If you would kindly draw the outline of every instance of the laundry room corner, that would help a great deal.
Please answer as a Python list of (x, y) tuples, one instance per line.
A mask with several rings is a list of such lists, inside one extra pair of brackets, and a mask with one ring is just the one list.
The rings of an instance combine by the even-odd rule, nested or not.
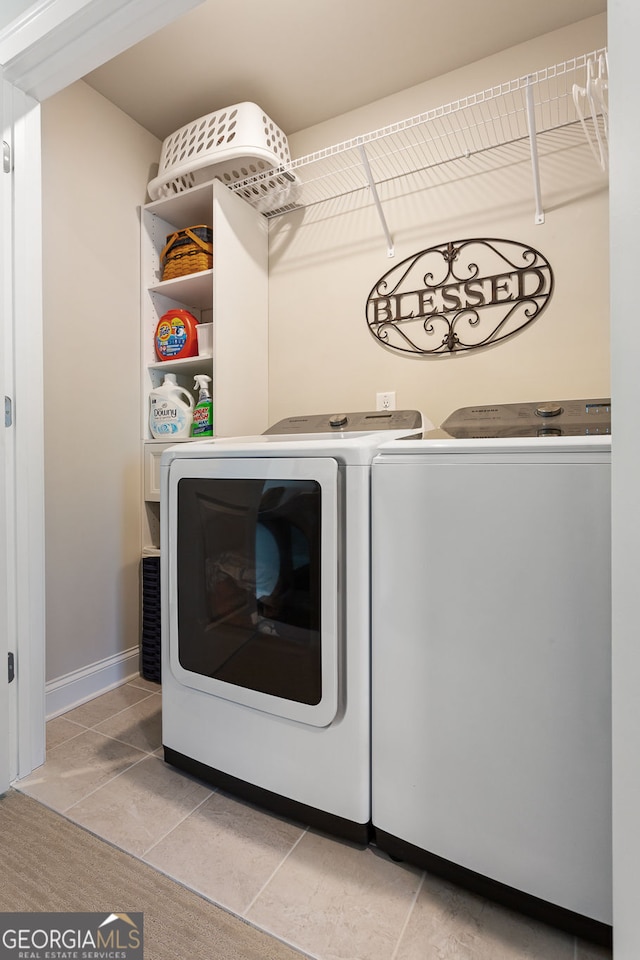
[[(56, 92), (20, 87), (36, 106), (42, 190), (29, 177), (43, 257), (42, 308), (12, 310), (17, 324), (42, 336), (44, 413), (30, 431), (34, 475), (44, 484), (44, 537), (18, 545), (40, 570), (38, 663), (45, 675), (46, 755), (41, 701), (25, 708), (8, 735), (40, 741), (30, 768), (0, 779), (219, 906), (316, 960), (416, 960), (435, 953), (491, 960), (612, 960), (635, 958), (635, 741), (633, 625), (635, 431), (631, 289), (635, 258), (632, 96), (631, 1), (541, 0), (514, 13), (507, 0), (461, 0), (453, 12), (435, 1), (327, 0), (321, 14), (298, 0), (239, 0), (226, 18), (213, 0), (70, 0), (70, 5), (135, 17), (133, 45), (111, 59), (88, 56), (85, 76)], [(239, 146), (245, 115), (279, 153), (264, 161), (254, 140)], [(180, 8), (188, 14), (136, 44), (137, 27)], [(75, 46), (60, 44), (65, 75), (77, 65)], [(98, 17), (98, 49), (119, 43)], [(618, 97), (617, 132), (610, 140), (609, 104)], [(58, 0), (35, 0), (38, 12), (62, 9)], [(19, 695), (26, 668), (8, 692)]]

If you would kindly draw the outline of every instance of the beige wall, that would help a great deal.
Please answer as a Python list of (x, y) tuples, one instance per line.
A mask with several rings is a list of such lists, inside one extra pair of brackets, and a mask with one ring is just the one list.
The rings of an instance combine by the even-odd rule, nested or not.
[(138, 568), (140, 557), (141, 464), (140, 459), (139, 226), (137, 207), (145, 201), (150, 168), (159, 158), (160, 142), (83, 82), (78, 82), (42, 104), (43, 164), (46, 551), (46, 605), (47, 680), (54, 679), (127, 650), (139, 642)]
[[(473, 157), (461, 164), (455, 181), (440, 184), (441, 175), (427, 176), (419, 190), (405, 184), (392, 189), (383, 209), (395, 242), (395, 258), (390, 260), (374, 206), (342, 214), (340, 201), (272, 221), (270, 239), (270, 420), (308, 412), (373, 409), (376, 391), (396, 390), (398, 407), (417, 408), (437, 424), (456, 408), (470, 404), (609, 395), (608, 200), (606, 177), (593, 160), (589, 149), (579, 137), (578, 145), (566, 150), (563, 143), (541, 158), (541, 176), (546, 223), (535, 225), (531, 169), (526, 148), (503, 150), (498, 169), (487, 172), (487, 157)], [(408, 357), (389, 351), (374, 340), (365, 323), (365, 301), (375, 282), (390, 268), (412, 254), (444, 241), (483, 236), (516, 240), (535, 247), (551, 262), (557, 288), (542, 317), (510, 340), (482, 351), (435, 358)], [(300, 156), (605, 45), (607, 20), (601, 15), (519, 46), (443, 77), (293, 136), (290, 145), (294, 156)]]

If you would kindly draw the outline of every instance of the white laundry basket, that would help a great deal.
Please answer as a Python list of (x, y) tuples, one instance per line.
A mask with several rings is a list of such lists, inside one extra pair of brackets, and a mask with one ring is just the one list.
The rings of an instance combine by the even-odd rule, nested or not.
[(242, 102), (214, 112), (189, 123), (166, 138), (163, 143), (158, 175), (148, 183), (148, 193), (153, 200), (181, 193), (198, 184), (217, 178), (231, 186), (252, 177), (274, 171), (291, 161), (286, 136), (264, 112), (259, 106), (251, 102)]

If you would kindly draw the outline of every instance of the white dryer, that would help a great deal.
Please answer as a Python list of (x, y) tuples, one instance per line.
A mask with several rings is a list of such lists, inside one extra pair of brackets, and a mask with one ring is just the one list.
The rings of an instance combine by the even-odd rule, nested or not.
[(178, 444), (163, 453), (161, 463), (162, 675), (164, 756), (170, 763), (237, 794), (340, 836), (366, 843), (370, 826), (370, 474), (372, 458), (383, 439), (420, 434), (424, 422), (417, 411), (385, 411), (365, 413), (292, 417), (277, 424), (263, 435)]
[(422, 439), (384, 444), (374, 460), (372, 471), (372, 814), (375, 842), (395, 857), (406, 859), (575, 933), (604, 942), (611, 938), (610, 497), (610, 402), (606, 400), (464, 408)]

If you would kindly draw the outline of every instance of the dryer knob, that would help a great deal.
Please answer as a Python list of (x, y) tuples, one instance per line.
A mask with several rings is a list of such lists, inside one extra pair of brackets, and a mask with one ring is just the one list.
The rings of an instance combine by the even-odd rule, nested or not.
[(551, 403), (546, 403), (538, 406), (535, 412), (538, 416), (547, 418), (550, 417), (554, 417), (559, 415), (563, 412), (563, 408), (559, 404)]
[(335, 414), (330, 416), (329, 421), (329, 425), (333, 428), (338, 428), (343, 426), (347, 423), (348, 419), (346, 414)]

